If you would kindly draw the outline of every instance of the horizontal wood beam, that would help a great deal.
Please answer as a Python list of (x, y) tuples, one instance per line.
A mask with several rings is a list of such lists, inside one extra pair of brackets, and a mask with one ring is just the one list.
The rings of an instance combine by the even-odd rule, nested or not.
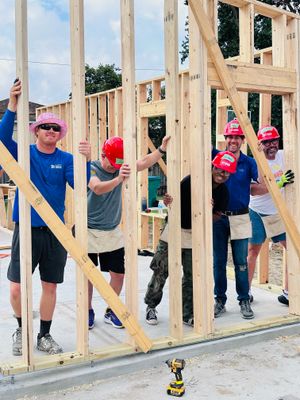
[[(248, 92), (261, 93), (282, 95), (296, 92), (297, 88), (296, 79), (296, 72), (293, 70), (265, 65), (246, 63), (235, 61), (226, 61), (226, 64), (236, 85), (237, 91)], [(164, 116), (166, 111), (165, 104), (165, 100), (160, 100), (140, 104), (140, 116), (146, 118)], [(208, 83), (212, 88), (222, 90), (223, 86), (218, 74), (212, 62), (208, 62)], [(230, 103), (229, 99), (224, 99), (224, 105), (221, 100), (221, 106), (229, 105)], [(197, 78), (195, 77), (191, 77), (190, 79)]]
[(223, 98), (225, 99), (218, 99), (217, 102), (217, 107), (227, 107), (231, 105), (229, 99), (227, 98)]
[[(294, 70), (266, 65), (247, 63), (235, 61), (225, 61), (228, 68), (227, 69), (230, 73), (238, 91), (275, 94), (281, 95), (296, 92), (297, 88), (296, 79), (296, 73)], [(214, 63), (208, 63), (208, 77), (209, 85), (216, 89), (223, 89), (223, 85), (213, 64)]]
[(143, 118), (157, 117), (165, 115), (165, 100), (159, 100), (157, 101), (153, 101), (145, 103), (141, 103), (139, 107), (140, 107), (140, 117)]
[(286, 11), (280, 8), (263, 3), (259, 1), (251, 0), (218, 0), (222, 3), (228, 4), (239, 8), (243, 7), (250, 4), (253, 4), (255, 13), (271, 18), (274, 18), (284, 14), (288, 16), (290, 18), (298, 18), (300, 17), (291, 12)]
[[(62, 367), (68, 365), (75, 365), (82, 362), (101, 360), (128, 355), (136, 354), (136, 351), (129, 345), (125, 343), (109, 346), (104, 348), (92, 350), (86, 358), (77, 352), (72, 352), (54, 355), (50, 357), (39, 356), (35, 358), (35, 371), (42, 370), (53, 367)], [(251, 322), (227, 327), (225, 329), (217, 330), (209, 336), (211, 340), (218, 340), (229, 336), (258, 331), (275, 327), (280, 327), (300, 323), (300, 317), (288, 314), (287, 315), (261, 320), (252, 320)], [(186, 335), (180, 340), (170, 336), (165, 336), (153, 339), (153, 350), (157, 350), (182, 346), (204, 342), (207, 342), (207, 336), (196, 334), (193, 332)], [(25, 363), (15, 362), (0, 364), (0, 373), (4, 376), (11, 376), (29, 371)]]

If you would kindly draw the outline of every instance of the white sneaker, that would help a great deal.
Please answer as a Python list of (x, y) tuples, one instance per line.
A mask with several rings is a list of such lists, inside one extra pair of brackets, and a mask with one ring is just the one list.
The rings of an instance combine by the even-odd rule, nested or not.
[(46, 352), (52, 355), (55, 354), (62, 353), (63, 351), (62, 347), (58, 345), (49, 333), (48, 333), (44, 336), (40, 338), (38, 336), (37, 341), (37, 348), (38, 350)]

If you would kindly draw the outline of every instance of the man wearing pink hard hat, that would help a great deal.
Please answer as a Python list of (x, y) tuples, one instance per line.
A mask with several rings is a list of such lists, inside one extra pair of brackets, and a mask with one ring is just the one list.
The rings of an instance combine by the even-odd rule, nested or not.
[[(43, 113), (38, 117), (36, 122), (30, 125), (29, 129), (36, 137), (35, 144), (30, 145), (30, 177), (32, 181), (62, 221), (64, 221), (65, 197), (67, 182), (72, 188), (74, 184), (73, 155), (57, 148), (57, 144), (67, 133), (67, 124), (52, 113)], [(50, 330), (56, 302), (56, 294), (57, 284), (63, 282), (65, 265), (67, 258), (67, 252), (35, 210), (31, 207), (32, 261), (32, 272), (39, 265), (42, 290), (40, 305), (40, 329), (37, 339), (37, 349), (52, 354), (62, 353), (62, 348), (55, 341), (50, 334)], [(12, 307), (19, 326), (13, 335), (13, 344), (12, 351), (14, 356), (22, 355), (22, 327), (20, 281), (19, 229), (19, 208), (17, 191), (14, 204), (13, 217), (15, 226), (12, 243), (11, 259), (7, 275), (10, 282), (10, 298)], [(17, 161), (17, 144), (12, 138), (15, 115), (17, 108), (18, 98), (21, 93), (21, 83), (18, 79), (12, 87), (7, 110), (1, 122), (0, 129), (0, 139)], [(84, 141), (79, 144), (78, 150), (90, 162), (91, 149), (90, 144)], [(90, 165), (87, 169), (87, 181), (90, 176)]]
[(29, 126), (29, 130), (34, 134), (37, 136), (36, 134), (38, 130), (42, 129), (48, 131), (49, 131), (53, 128), (54, 132), (59, 132), (58, 139), (59, 140), (66, 136), (67, 130), (67, 125), (64, 121), (60, 119), (54, 114), (49, 112), (46, 112), (39, 115), (36, 121)]

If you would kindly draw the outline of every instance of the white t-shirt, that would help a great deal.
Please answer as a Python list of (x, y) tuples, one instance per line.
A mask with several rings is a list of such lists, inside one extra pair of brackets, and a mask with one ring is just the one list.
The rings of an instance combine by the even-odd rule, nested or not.
[[(274, 203), (270, 194), (267, 193), (262, 195), (250, 196), (250, 200), (249, 207), (256, 212), (261, 214), (272, 215), (277, 214), (277, 209)], [(283, 150), (279, 150), (276, 155), (275, 160), (267, 160), (270, 168), (274, 175), (275, 181), (278, 182), (280, 178), (284, 173), (284, 155)], [(281, 193), (283, 193), (283, 189), (281, 189)]]

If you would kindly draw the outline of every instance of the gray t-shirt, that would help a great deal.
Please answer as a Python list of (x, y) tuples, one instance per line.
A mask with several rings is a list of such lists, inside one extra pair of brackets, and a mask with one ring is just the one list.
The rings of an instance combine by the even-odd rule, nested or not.
[[(110, 192), (99, 195), (97, 195), (89, 189), (87, 194), (88, 212), (88, 226), (89, 228), (107, 231), (115, 229), (120, 224), (122, 211), (122, 198), (121, 194), (122, 188), (122, 183), (121, 183)], [(102, 167), (100, 161), (92, 161), (91, 166), (91, 177), (96, 176), (102, 181), (109, 181), (115, 178), (119, 175), (119, 171), (112, 173), (106, 172)]]

